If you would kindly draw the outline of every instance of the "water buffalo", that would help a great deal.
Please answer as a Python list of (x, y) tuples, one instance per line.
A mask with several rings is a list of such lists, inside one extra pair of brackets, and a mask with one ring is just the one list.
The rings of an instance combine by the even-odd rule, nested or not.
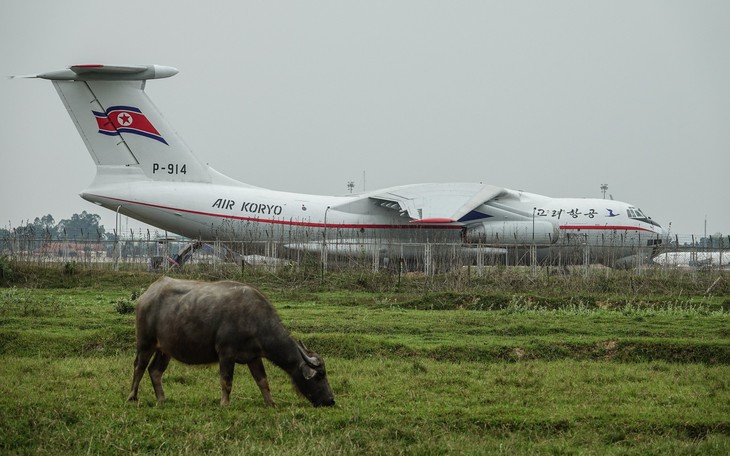
[(137, 348), (132, 386), (128, 401), (137, 400), (139, 384), (147, 365), (158, 402), (165, 401), (161, 378), (171, 358), (190, 364), (206, 364), (218, 362), (222, 392), (221, 405), (229, 405), (235, 363), (247, 364), (260, 390), (267, 405), (274, 405), (262, 359), (266, 358), (288, 373), (297, 389), (315, 406), (329, 406), (335, 403), (333, 393), (327, 380), (324, 362), (320, 356), (310, 351), (301, 343), (292, 338), (281, 322), (275, 310), (263, 295), (253, 287), (230, 281), (210, 283), (163, 277), (153, 283), (139, 299), (136, 306), (136, 328)]

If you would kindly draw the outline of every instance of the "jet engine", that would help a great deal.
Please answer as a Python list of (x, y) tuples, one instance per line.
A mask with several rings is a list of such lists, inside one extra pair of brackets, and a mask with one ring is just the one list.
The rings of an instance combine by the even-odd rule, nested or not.
[(466, 235), (466, 242), (473, 243), (479, 243), (491, 245), (519, 245), (534, 244), (543, 245), (555, 243), (558, 239), (559, 233), (559, 227), (547, 221), (530, 221), (486, 221), (467, 228)]

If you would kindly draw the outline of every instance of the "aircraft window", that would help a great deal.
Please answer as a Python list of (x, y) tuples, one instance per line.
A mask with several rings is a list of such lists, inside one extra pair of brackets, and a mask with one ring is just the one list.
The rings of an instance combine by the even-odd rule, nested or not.
[(630, 207), (625, 210), (629, 218), (641, 221), (650, 224), (654, 226), (660, 227), (660, 225), (647, 216), (639, 209), (635, 207)]
[(629, 218), (642, 219), (647, 219), (646, 215), (639, 209), (634, 207), (629, 207), (631, 208), (627, 208), (627, 213), (629, 217)]

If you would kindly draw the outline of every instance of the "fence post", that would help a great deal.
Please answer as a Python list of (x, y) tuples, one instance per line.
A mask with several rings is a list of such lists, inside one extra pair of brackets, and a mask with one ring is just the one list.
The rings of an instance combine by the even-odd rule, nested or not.
[(483, 276), (484, 262), (484, 252), (480, 243), (477, 247), (477, 277), (481, 277)]
[(425, 276), (429, 276), (433, 274), (432, 267), (432, 252), (430, 243), (426, 243), (424, 246), (424, 262)]
[(537, 274), (537, 253), (536, 246), (534, 243), (530, 245), (530, 257), (531, 271), (531, 275), (534, 279), (535, 278)]

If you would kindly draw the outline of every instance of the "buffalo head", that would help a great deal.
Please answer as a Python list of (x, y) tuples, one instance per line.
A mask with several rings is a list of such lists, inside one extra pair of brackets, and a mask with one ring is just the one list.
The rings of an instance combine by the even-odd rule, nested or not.
[(324, 406), (331, 406), (335, 405), (334, 395), (327, 379), (324, 362), (319, 355), (307, 349), (301, 341), (297, 341), (297, 346), (302, 359), (297, 370), (292, 376), (293, 381), (300, 393), (304, 395), (315, 407)]

